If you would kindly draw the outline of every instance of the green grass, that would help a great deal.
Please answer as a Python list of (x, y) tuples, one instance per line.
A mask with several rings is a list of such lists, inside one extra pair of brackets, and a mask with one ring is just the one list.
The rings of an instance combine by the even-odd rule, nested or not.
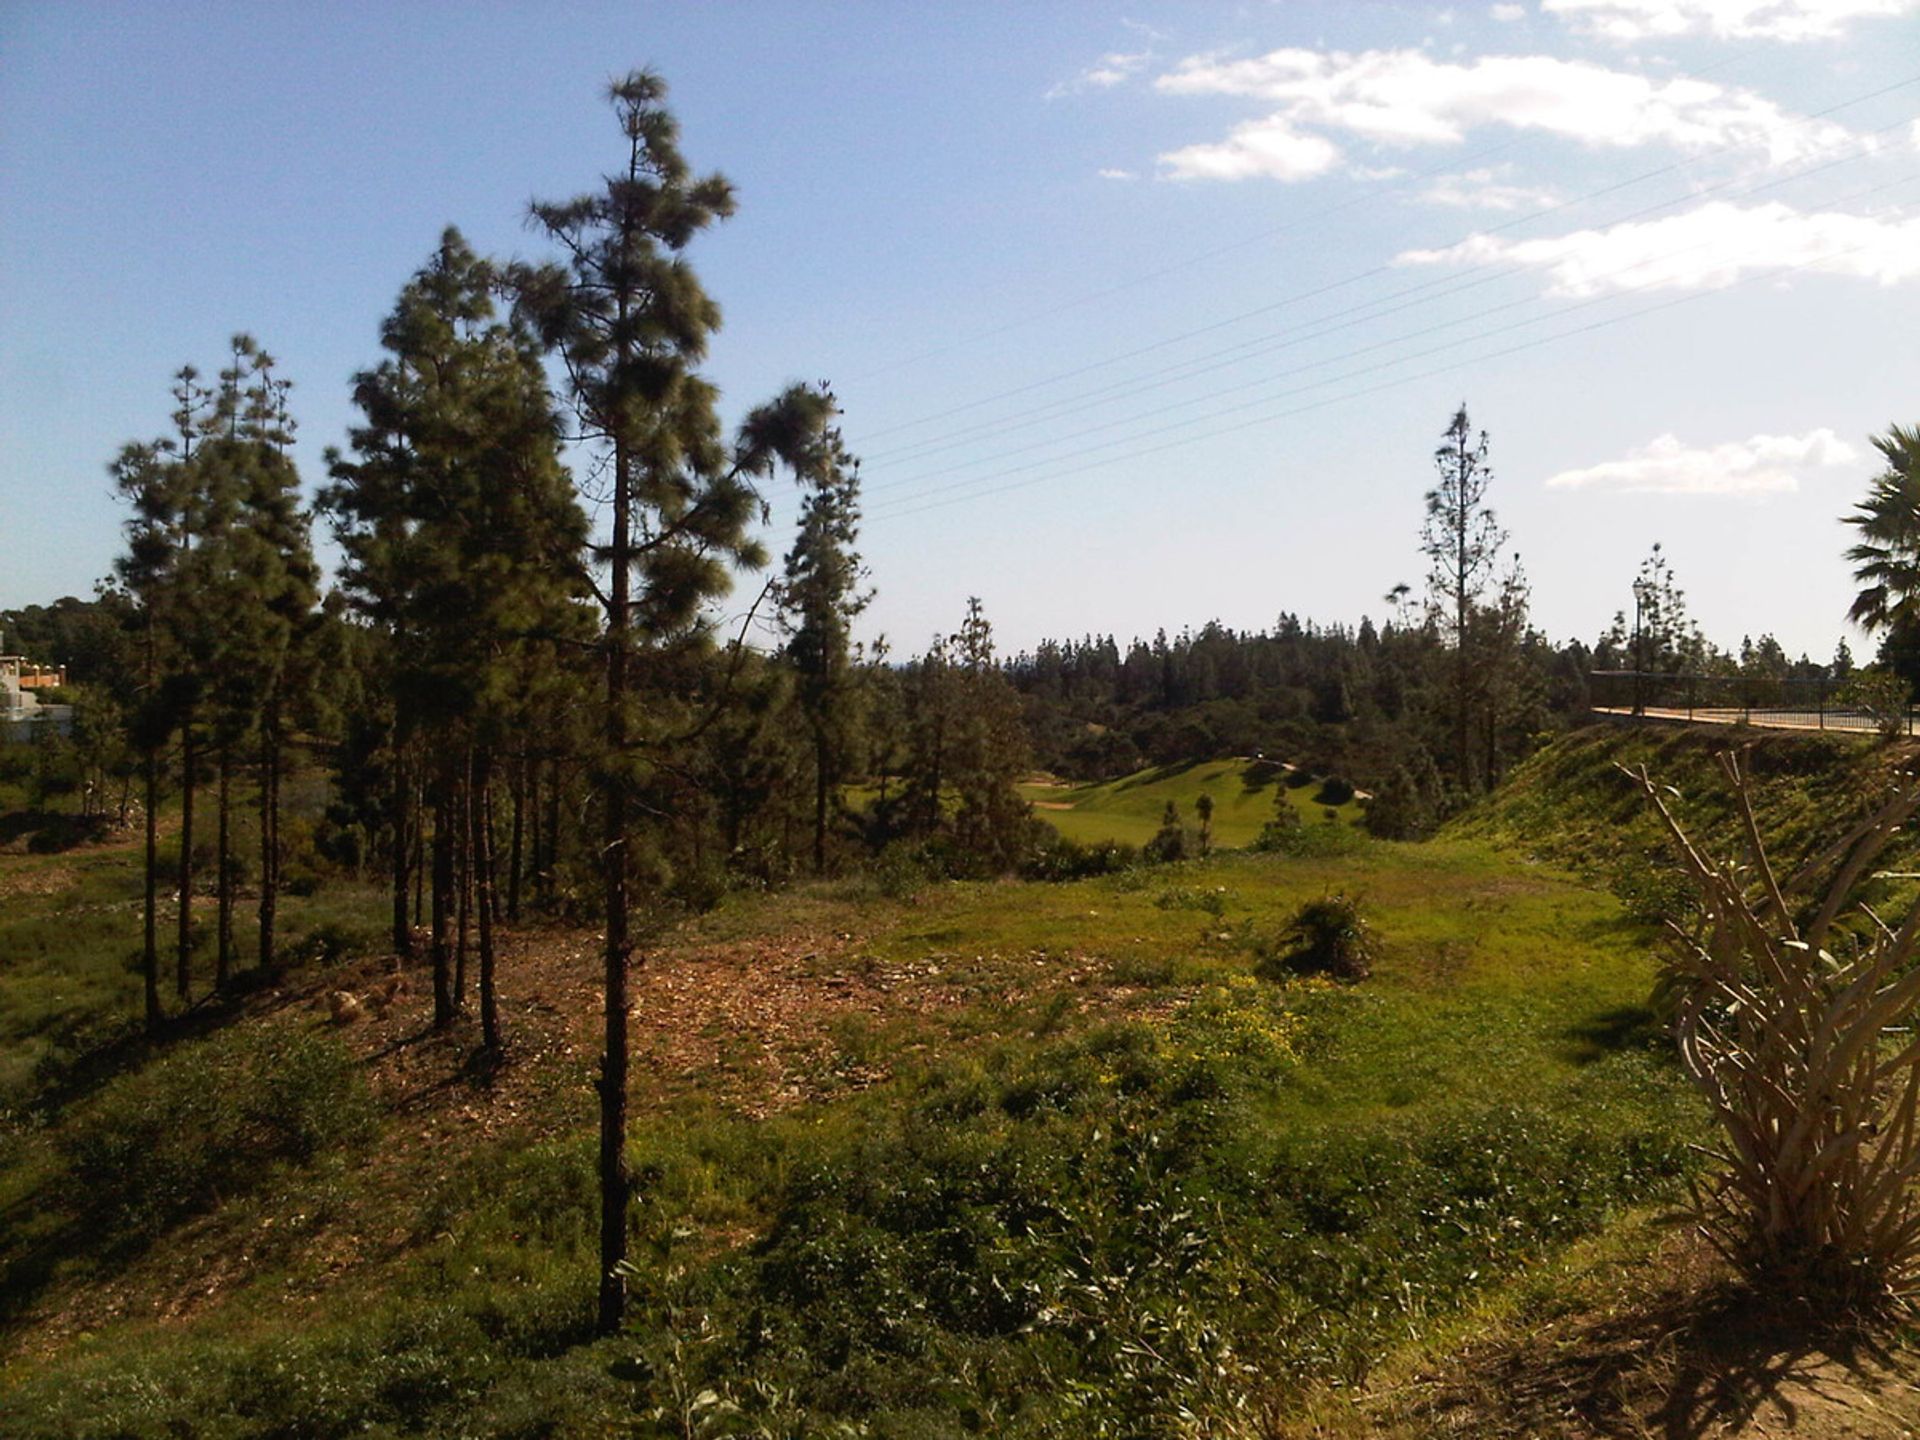
[[(1319, 783), (1289, 784), (1290, 774), (1272, 763), (1234, 758), (1151, 768), (1105, 783), (1066, 786), (1031, 783), (1021, 787), (1022, 796), (1035, 803), (1036, 813), (1068, 839), (1081, 843), (1114, 841), (1142, 846), (1159, 830), (1166, 802), (1174, 801), (1185, 826), (1198, 828), (1195, 802), (1203, 792), (1214, 799), (1213, 842), (1217, 849), (1237, 848), (1251, 844), (1274, 813), (1276, 793), (1283, 795), (1309, 825), (1323, 823), (1326, 807), (1318, 801)], [(1341, 823), (1357, 824), (1362, 812), (1358, 802), (1348, 801), (1334, 808)]]
[[(412, 1122), (388, 1115), (367, 1170), (344, 1150), (280, 1159), (211, 1203), (190, 1154), (164, 1156), (182, 1204), (144, 1217), (147, 1254), (123, 1281), (137, 1295), (170, 1262), (228, 1272), (221, 1305), (186, 1322), (102, 1318), (93, 1337), (0, 1372), (0, 1406), (19, 1435), (543, 1434), (626, 1415), (644, 1434), (828, 1433), (838, 1423), (892, 1436), (1168, 1434), (1184, 1409), (1223, 1433), (1320, 1383), (1363, 1376), (1374, 1359), (1621, 1209), (1672, 1194), (1696, 1120), (1693, 1101), (1650, 1040), (1643, 1005), (1654, 977), (1645, 934), (1610, 896), (1471, 840), (1413, 846), (1360, 842), (1339, 857), (1234, 854), (1067, 884), (943, 883), (891, 900), (848, 882), (732, 901), (665, 944), (753, 943), (802, 930), (855, 937), (804, 962), (817, 969), (914, 977), (896, 1010), (838, 1021), (829, 1055), (796, 1055), (821, 1073), (867, 1076), (765, 1120), (726, 1107), (697, 1085), (642, 1105), (630, 1148), (640, 1179), (633, 1330), (611, 1342), (589, 1340), (594, 1200), (589, 1096), (577, 1083), (538, 1117), (539, 1145), (516, 1133), (457, 1156), (409, 1150)], [(77, 1162), (191, 1099), (196, 1050), (153, 1060), (0, 1148), (1, 1198), (25, 1209), (73, 1192)], [(1251, 972), (1299, 905), (1333, 887), (1360, 895), (1380, 944), (1374, 978), (1356, 987), (1255, 981)], [(126, 883), (123, 858), (87, 855), (70, 898)], [(329, 1255), (372, 1244), (379, 1255), (336, 1284), (322, 1284)], [(112, 1249), (89, 1251), (51, 1286), (113, 1274)], [(53, 947), (39, 974), (117, 970)], [(297, 1332), (285, 1324), (288, 1295), (304, 1295)]]
[[(1754, 811), (1776, 868), (1784, 878), (1821, 853), (1881, 803), (1892, 773), (1912, 766), (1920, 747), (1855, 735), (1790, 733), (1679, 725), (1599, 723), (1562, 737), (1527, 760), (1493, 795), (1443, 828), (1446, 836), (1487, 842), (1509, 853), (1558, 863), (1614, 891), (1634, 914), (1652, 921), (1675, 913), (1683, 897), (1668, 838), (1638, 785), (1618, 767), (1645, 768), (1696, 845), (1714, 860), (1747, 857), (1740, 821), (1716, 756), (1737, 749), (1750, 779)], [(1872, 881), (1863, 896), (1884, 913), (1902, 908), (1913, 892), (1910, 882)], [(1920, 851), (1911, 837), (1901, 837), (1878, 862), (1887, 871), (1913, 871), (1920, 863)]]
[[(837, 980), (864, 996), (809, 1041), (745, 1035), (691, 1080), (657, 1086), (636, 1068), (633, 1326), (610, 1341), (590, 1338), (595, 1219), (589, 1054), (536, 1060), (548, 1082), (496, 1138), (427, 1146), (414, 1110), (379, 1115), (374, 1136), (305, 1156), (253, 1122), (215, 1125), (219, 1154), (156, 1146), (160, 1181), (124, 1270), (105, 1235), (42, 1274), (49, 1304), (110, 1279), (129, 1308), (44, 1349), (0, 1317), (0, 1413), (20, 1436), (543, 1435), (625, 1428), (638, 1435), (868, 1434), (880, 1437), (1268, 1434), (1314, 1394), (1343, 1393), (1409, 1345), (1455, 1344), (1507, 1294), (1559, 1283), (1559, 1256), (1678, 1195), (1704, 1120), (1648, 1009), (1656, 972), (1646, 882), (1658, 842), (1613, 762), (1640, 759), (1682, 789), (1689, 822), (1726, 835), (1707, 735), (1606, 727), (1561, 740), (1436, 842), (1402, 846), (1355, 835), (1336, 853), (1235, 853), (1060, 884), (945, 882), (891, 895), (861, 877), (729, 901), (648, 948), (648, 961), (710, 984), (706, 946), (786, 955), (828, 994)], [(5, 915), (29, 962), (0, 971), (0, 1041), (40, 1046), (52, 1024), (98, 1024), (132, 1005), (125, 957), (138, 930), (126, 856), (88, 852), (60, 888), (35, 890)], [(24, 1243), (71, 1233), (81, 1172), (201, 1102), (188, 1078), (227, 1051), (195, 1041), (146, 1057), (83, 1098), (0, 1126), (0, 1210)], [(1214, 794), (1217, 845), (1244, 844), (1271, 813), (1276, 783), (1226, 760), (1038, 795), (1076, 806), (1042, 813), (1080, 840), (1148, 838), (1166, 800)], [(1803, 853), (1862, 807), (1892, 754), (1852, 741), (1786, 736), (1755, 749), (1762, 818), (1786, 855)], [(1378, 947), (1372, 977), (1354, 986), (1254, 978), (1298, 907), (1332, 890), (1358, 896)], [(811, 1081), (804, 1102), (768, 1113), (749, 1102), (763, 1046)], [(333, 886), (303, 905), (301, 924), (377, 924), (378, 896)], [(205, 1270), (219, 1277), (221, 1303), (170, 1321), (155, 1317)], [(336, 1069), (317, 1062), (282, 1082), (311, 1097), (343, 1096)], [(495, 1101), (477, 1080), (453, 1104), (483, 1115)], [(258, 1077), (264, 1052), (237, 1051), (227, 1069)], [(1312, 787), (1284, 792), (1318, 826)], [(42, 861), (6, 856), (0, 881)]]

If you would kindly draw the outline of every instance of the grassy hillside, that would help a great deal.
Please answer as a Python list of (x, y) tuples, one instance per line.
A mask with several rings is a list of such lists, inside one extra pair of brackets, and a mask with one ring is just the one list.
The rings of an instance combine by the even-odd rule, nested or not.
[[(378, 894), (332, 883), (297, 903), (285, 963), (233, 1002), (204, 1004), (157, 1045), (132, 1037), (138, 880), (131, 845), (0, 859), (0, 1040), (0, 1428), (10, 1436), (699, 1435), (1047, 1436), (1615, 1435), (1763, 1416), (1764, 1359), (1805, 1340), (1728, 1323), (1711, 1260), (1663, 1215), (1691, 1172), (1702, 1116), (1649, 1016), (1653, 932), (1618, 898), (1538, 859), (1547, 854), (1613, 880), (1648, 837), (1608, 765), (1643, 755), (1712, 826), (1711, 736), (1613, 728), (1569, 736), (1441, 840), (1297, 858), (1242, 852), (1067, 884), (937, 884), (901, 899), (857, 880), (742, 898), (651, 939), (635, 976), (634, 1323), (611, 1340), (590, 1334), (595, 1235), (592, 1078), (600, 1014), (592, 930), (530, 924), (508, 933), (500, 966), (508, 1061), (480, 1068), (470, 1027), (435, 1036), (419, 975), (385, 1017), (335, 1026), (322, 1001), (385, 975)], [(1783, 849), (1806, 843), (1892, 759), (1869, 746), (1787, 737), (1754, 753)], [(1379, 948), (1372, 978), (1344, 987), (1275, 970), (1293, 910), (1334, 888), (1361, 896)], [(1164, 798), (1276, 793), (1235, 761), (1073, 791), (1102, 814), (1156, 826)], [(1807, 1418), (1858, 1383), (1825, 1360), (1786, 1404), (1807, 1434), (1868, 1434)], [(1894, 1425), (1920, 1418), (1896, 1396), (1874, 1400)]]
[(1352, 799), (1330, 808), (1320, 799), (1320, 784), (1275, 763), (1237, 758), (1150, 768), (1113, 781), (1080, 785), (1034, 782), (1020, 788), (1037, 813), (1069, 839), (1082, 843), (1115, 841), (1142, 846), (1159, 828), (1167, 801), (1175, 802), (1185, 825), (1197, 827), (1196, 801), (1203, 792), (1214, 800), (1213, 839), (1218, 849), (1248, 846), (1272, 816), (1278, 795), (1294, 806), (1308, 823), (1323, 823), (1325, 809), (1334, 808), (1341, 823), (1355, 824), (1360, 818), (1360, 806)]
[[(501, 966), (511, 1057), (501, 1070), (475, 1070), (470, 1032), (432, 1036), (419, 983), (385, 1019), (339, 1028), (317, 1002), (328, 989), (365, 987), (387, 962), (294, 957), (243, 1003), (204, 1009), (164, 1044), (123, 1046), (91, 1069), (52, 1049), (14, 1091), (0, 1147), (0, 1410), (18, 1435), (571, 1434), (622, 1418), (644, 1435), (812, 1433), (840, 1423), (891, 1436), (1167, 1434), (1189, 1413), (1223, 1436), (1278, 1423), (1324, 1383), (1350, 1381), (1564, 1244), (1675, 1190), (1697, 1122), (1694, 1104), (1645, 1032), (1651, 966), (1639, 930), (1609, 897), (1465, 841), (1302, 860), (1244, 854), (1065, 885), (952, 884), (893, 901), (856, 882), (737, 901), (658, 940), (636, 978), (636, 1321), (626, 1336), (593, 1340), (592, 1056), (598, 1019), (592, 933), (530, 926), (511, 935)], [(53, 877), (18, 856), (0, 859), (20, 898), (9, 922), (87, 939), (47, 950), (39, 979), (8, 991), (13, 1034), (120, 1012), (137, 921), (126, 849), (69, 854)], [(1256, 978), (1294, 907), (1334, 886), (1362, 893), (1381, 946), (1374, 978), (1352, 987)], [(321, 891), (346, 949), (370, 944), (376, 897)]]
[[(1529, 758), (1494, 794), (1447, 826), (1446, 836), (1490, 842), (1507, 851), (1563, 864), (1612, 887), (1642, 913), (1656, 914), (1671, 886), (1668, 843), (1645, 798), (1619, 767), (1645, 767), (1655, 781), (1672, 789), (1668, 801), (1696, 841), (1717, 855), (1742, 853), (1738, 821), (1715, 756), (1731, 747), (1741, 750), (1753, 782), (1755, 812), (1771, 853), (1783, 870), (1792, 870), (1821, 852), (1875, 806), (1893, 772), (1913, 766), (1920, 747), (1861, 736), (1677, 725), (1601, 723), (1566, 735)], [(1913, 870), (1915, 845), (1898, 841), (1881, 862), (1888, 869)]]

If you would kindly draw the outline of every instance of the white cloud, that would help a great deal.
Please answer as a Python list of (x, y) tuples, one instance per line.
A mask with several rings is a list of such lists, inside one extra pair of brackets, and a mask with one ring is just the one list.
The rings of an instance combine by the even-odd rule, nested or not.
[(1515, 263), (1547, 272), (1552, 294), (1581, 297), (1613, 290), (1722, 289), (1752, 272), (1795, 266), (1891, 285), (1920, 278), (1920, 218), (1886, 219), (1833, 212), (1805, 214), (1779, 202), (1753, 207), (1713, 201), (1679, 215), (1528, 241), (1477, 235), (1446, 249), (1404, 252), (1395, 259), (1404, 264), (1452, 264)]
[(1542, 11), (1564, 15), (1581, 31), (1624, 43), (1702, 33), (1724, 38), (1758, 38), (1792, 42), (1836, 38), (1856, 19), (1901, 15), (1915, 9), (1920, 0), (1542, 0)]
[(1796, 491), (1805, 471), (1854, 464), (1860, 453), (1823, 427), (1800, 436), (1760, 435), (1708, 447), (1688, 447), (1670, 432), (1628, 452), (1627, 458), (1558, 473), (1545, 482), (1548, 489), (1592, 489), (1622, 493), (1644, 493), (1752, 496)]
[(1224, 141), (1212, 144), (1198, 144), (1162, 154), (1159, 158), (1163, 174), (1175, 179), (1239, 180), (1255, 176), (1289, 181), (1305, 180), (1326, 172), (1338, 162), (1341, 151), (1322, 136), (1299, 131), (1282, 115), (1238, 125)]
[(1489, 13), (1493, 20), (1503, 23), (1511, 23), (1524, 19), (1527, 13), (1524, 5), (1513, 3), (1496, 3), (1491, 6)]
[(1141, 71), (1152, 57), (1150, 51), (1114, 52), (1105, 55), (1070, 80), (1053, 85), (1046, 93), (1046, 98), (1054, 99), (1092, 89), (1108, 89), (1123, 83)]
[(1559, 197), (1551, 191), (1510, 183), (1511, 165), (1473, 170), (1437, 177), (1420, 192), (1419, 198), (1429, 203), (1455, 208), (1488, 210), (1503, 212), (1540, 208), (1555, 203)]
[(1135, 172), (1121, 168), (1102, 168), (1097, 173), (1100, 178), (1117, 181), (1130, 181), (1137, 178)]
[(1373, 166), (1355, 165), (1349, 167), (1346, 173), (1352, 179), (1363, 182), (1379, 182), (1401, 178), (1409, 174), (1403, 167), (1393, 166)]
[[(1464, 64), (1441, 61), (1415, 50), (1372, 51), (1359, 54), (1283, 48), (1251, 59), (1190, 56), (1153, 82), (1163, 94), (1249, 96), (1278, 105), (1265, 119), (1244, 123), (1219, 143), (1187, 147), (1162, 158), (1175, 176), (1302, 178), (1328, 168), (1331, 144), (1313, 130), (1337, 130), (1380, 145), (1400, 147), (1458, 143), (1477, 127), (1494, 125), (1550, 133), (1594, 147), (1622, 147), (1661, 143), (1696, 153), (1730, 146), (1763, 153), (1776, 165), (1831, 150), (1853, 138), (1834, 122), (1796, 117), (1754, 92), (1684, 77), (1659, 80), (1586, 62), (1543, 56), (1489, 56)], [(1259, 160), (1277, 150), (1293, 158), (1272, 165)]]

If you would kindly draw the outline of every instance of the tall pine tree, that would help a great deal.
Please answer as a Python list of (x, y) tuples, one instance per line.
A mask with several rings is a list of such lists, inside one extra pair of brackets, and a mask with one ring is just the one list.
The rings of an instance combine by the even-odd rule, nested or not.
[(609, 532), (590, 557), (604, 577), (602, 644), (605, 686), (599, 774), (605, 919), (605, 1046), (600, 1077), (601, 1276), (597, 1318), (603, 1331), (617, 1327), (625, 1311), (626, 1230), (631, 1184), (625, 1154), (634, 795), (647, 728), (636, 710), (636, 657), (702, 634), (706, 602), (728, 589), (732, 569), (765, 563), (748, 527), (763, 508), (752, 481), (783, 460), (802, 473), (821, 442), (822, 411), (813, 392), (796, 388), (747, 417), (731, 447), (721, 433), (714, 388), (696, 372), (721, 315), (683, 255), (692, 240), (734, 210), (733, 187), (719, 175), (696, 176), (684, 158), (661, 78), (642, 70), (613, 83), (609, 95), (625, 144), (618, 167), (599, 189), (566, 201), (534, 204), (531, 217), (563, 253), (557, 264), (517, 267), (513, 278), (520, 305), (563, 366), (581, 440), (599, 449), (606, 463)]

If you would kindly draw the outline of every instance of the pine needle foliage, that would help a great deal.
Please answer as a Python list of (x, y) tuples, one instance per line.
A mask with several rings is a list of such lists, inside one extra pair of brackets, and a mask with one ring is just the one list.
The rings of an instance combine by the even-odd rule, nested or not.
[(1753, 811), (1748, 774), (1738, 754), (1718, 757), (1745, 835), (1745, 860), (1711, 861), (1689, 838), (1644, 766), (1630, 772), (1656, 809), (1693, 887), (1699, 910), (1691, 926), (1673, 925), (1672, 987), (1679, 1055), (1719, 1123), (1719, 1177), (1695, 1188), (1695, 1214), (1708, 1240), (1756, 1283), (1835, 1312), (1871, 1312), (1912, 1305), (1920, 1296), (1920, 1046), (1911, 1025), (1920, 1007), (1920, 968), (1911, 963), (1920, 934), (1920, 902), (1895, 928), (1858, 897), (1875, 861), (1920, 806), (1920, 777), (1902, 776), (1881, 806), (1795, 874), (1781, 880), (1768, 857)]

